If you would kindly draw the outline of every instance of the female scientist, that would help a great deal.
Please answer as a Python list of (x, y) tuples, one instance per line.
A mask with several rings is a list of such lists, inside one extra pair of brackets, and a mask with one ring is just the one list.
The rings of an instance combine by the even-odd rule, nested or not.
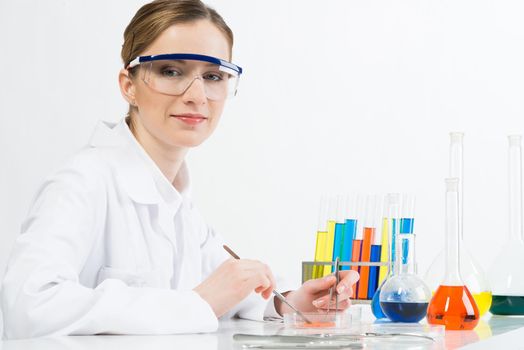
[[(160, 334), (216, 331), (218, 318), (236, 315), (243, 318), (260, 319), (266, 316), (277, 316), (290, 311), (287, 306), (269, 297), (276, 285), (272, 272), (260, 261), (232, 258), (224, 251), (222, 238), (207, 226), (191, 201), (185, 157), (189, 149), (198, 145), (208, 138), (217, 126), (227, 97), (234, 96), (242, 69), (231, 62), (233, 34), (219, 14), (198, 0), (158, 0), (141, 7), (124, 32), (124, 42), (121, 53), (124, 65), (118, 76), (122, 95), (129, 104), (129, 114), (117, 124), (100, 123), (87, 146), (58, 171), (44, 182), (37, 194), (11, 254), (3, 285), (2, 300), (6, 337), (13, 338), (60, 335), (113, 333), (118, 334)], [(328, 289), (335, 284), (335, 278), (331, 276), (306, 282), (297, 290), (287, 292), (287, 300), (301, 311), (311, 311), (328, 307)], [(340, 310), (348, 307), (351, 287), (359, 277), (354, 271), (344, 271), (337, 289)]]

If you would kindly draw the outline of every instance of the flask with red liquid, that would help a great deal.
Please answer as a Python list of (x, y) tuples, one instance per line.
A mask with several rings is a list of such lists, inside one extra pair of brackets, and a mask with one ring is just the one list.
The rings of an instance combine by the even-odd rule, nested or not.
[(433, 296), (428, 307), (427, 318), (429, 324), (445, 325), (446, 330), (470, 330), (476, 327), (479, 321), (479, 310), (473, 297), (461, 278), (459, 264), (460, 260), (459, 233), (459, 200), (458, 196), (459, 190), (459, 180), (456, 178), (449, 178), (445, 180), (446, 184), (446, 220), (445, 263), (445, 277)]

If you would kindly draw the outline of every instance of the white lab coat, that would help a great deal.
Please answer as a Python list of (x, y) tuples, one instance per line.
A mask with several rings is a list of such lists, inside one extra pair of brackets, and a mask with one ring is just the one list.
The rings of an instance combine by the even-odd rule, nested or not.
[[(132, 135), (124, 119), (119, 124), (99, 123), (90, 143), (66, 165), (46, 180), (39, 190), (11, 254), (3, 283), (2, 300), (6, 338), (15, 338), (51, 335), (115, 333), (120, 334), (161, 334), (215, 331), (218, 325), (217, 319), (208, 303), (192, 290), (224, 261), (229, 257), (222, 247), (222, 238), (206, 224), (192, 203), (188, 191), (189, 182), (186, 165), (182, 167), (175, 181), (178, 191), (165, 177)], [(269, 303), (253, 293), (228, 314), (251, 319), (261, 319), (265, 316), (276, 316), (272, 298)]]

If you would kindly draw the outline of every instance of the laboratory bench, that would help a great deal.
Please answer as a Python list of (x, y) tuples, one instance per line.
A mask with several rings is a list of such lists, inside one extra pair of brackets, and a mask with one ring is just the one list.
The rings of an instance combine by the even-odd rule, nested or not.
[[(191, 334), (158, 336), (108, 335), (86, 336), (65, 336), (15, 340), (5, 340), (0, 343), (0, 350), (38, 350), (83, 349), (87, 350), (100, 349), (124, 349), (128, 350), (143, 349), (167, 350), (182, 349), (243, 349), (242, 344), (233, 340), (233, 334), (262, 334), (266, 335), (283, 334), (284, 324), (274, 321), (265, 322), (234, 319), (221, 321), (217, 332), (204, 334)], [(473, 331), (451, 331), (443, 332), (442, 338), (437, 342), (407, 342), (385, 339), (378, 339), (371, 342), (365, 341), (359, 346), (347, 348), (352, 349), (454, 349), (464, 347), (468, 349), (524, 349), (524, 317), (511, 317), (493, 316), (488, 313), (481, 320), (478, 326)], [(362, 311), (360, 323), (371, 323), (374, 319), (368, 305), (361, 305)]]

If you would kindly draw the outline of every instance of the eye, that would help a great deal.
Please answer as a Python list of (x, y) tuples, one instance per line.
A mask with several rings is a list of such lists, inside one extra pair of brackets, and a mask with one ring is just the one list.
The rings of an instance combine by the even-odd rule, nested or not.
[(180, 71), (173, 67), (163, 67), (160, 71), (162, 77), (171, 78), (173, 78), (181, 76), (182, 74)]
[(210, 72), (202, 75), (203, 79), (211, 81), (222, 81), (224, 78), (222, 73), (216, 72)]

